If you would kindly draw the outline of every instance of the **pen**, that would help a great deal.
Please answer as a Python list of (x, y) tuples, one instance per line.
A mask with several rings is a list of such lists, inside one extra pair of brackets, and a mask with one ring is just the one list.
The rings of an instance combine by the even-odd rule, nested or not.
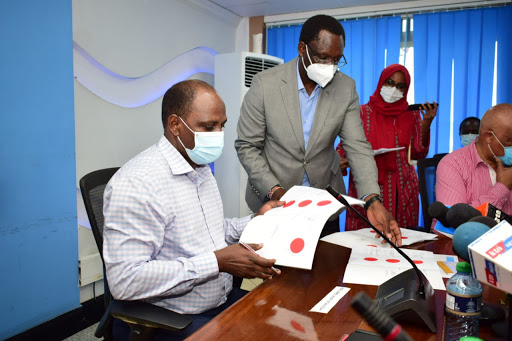
[[(248, 250), (255, 254), (259, 256), (253, 248), (244, 242), (243, 241), (239, 241), (240, 246), (241, 245)], [(278, 274), (279, 274), (278, 270), (274, 267), (272, 265), (271, 269)]]

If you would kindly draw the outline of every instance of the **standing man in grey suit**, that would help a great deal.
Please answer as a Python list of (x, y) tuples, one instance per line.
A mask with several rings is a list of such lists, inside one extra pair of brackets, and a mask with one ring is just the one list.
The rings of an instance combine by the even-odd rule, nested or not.
[[(339, 64), (344, 62), (345, 33), (342, 26), (335, 18), (325, 15), (317, 15), (307, 20), (303, 26), (298, 47), (298, 57), (287, 63), (262, 72), (255, 76), (242, 104), (235, 145), (239, 159), (248, 174), (246, 200), (250, 209), (255, 211), (267, 200), (279, 200), (294, 184), (324, 189), (329, 184), (342, 193), (346, 193), (340, 169), (340, 159), (334, 148), (335, 137), (340, 135), (341, 141), (346, 148), (358, 194), (363, 193), (368, 218), (378, 228), (382, 230), (396, 243), (401, 246), (401, 233), (396, 221), (381, 203), (379, 187), (377, 181), (377, 170), (372, 149), (365, 137), (359, 113), (360, 106), (354, 80), (338, 71)], [(321, 236), (339, 231), (339, 218), (326, 224)]]

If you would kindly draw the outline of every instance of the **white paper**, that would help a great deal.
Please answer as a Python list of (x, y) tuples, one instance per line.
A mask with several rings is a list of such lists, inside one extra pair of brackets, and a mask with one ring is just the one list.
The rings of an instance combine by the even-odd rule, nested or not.
[(311, 270), (315, 252), (319, 237), (327, 219), (341, 210), (344, 206), (325, 190), (299, 186), (294, 186), (280, 199), (287, 202), (284, 206), (272, 209), (262, 216), (258, 216), (251, 220), (241, 235), (240, 240), (247, 243), (261, 243), (265, 244), (260, 250), (256, 251), (260, 256), (276, 260), (277, 265), (287, 266)]
[(346, 287), (337, 286), (329, 293), (309, 311), (327, 314), (338, 301), (345, 296), (345, 294), (351, 289)]
[[(357, 246), (367, 246), (379, 248), (392, 248), (392, 246), (387, 243), (381, 245), (382, 238), (375, 238), (376, 232), (371, 228), (367, 228), (354, 231), (348, 231), (336, 233), (324, 237), (320, 240), (350, 248)], [(412, 245), (419, 242), (437, 239), (437, 235), (408, 229), (401, 229), (402, 239), (402, 246)]]
[(404, 149), (406, 148), (403, 145), (402, 147), (390, 148), (381, 148), (373, 151), (375, 156), (378, 155), (393, 151)]
[[(408, 269), (412, 268), (412, 265), (395, 250), (391, 249), (368, 247), (354, 247), (344, 274), (343, 282), (348, 283), (368, 285), (379, 285)], [(415, 263), (419, 269), (429, 281), (433, 288), (439, 290), (445, 290), (445, 286), (436, 261), (432, 252), (416, 250), (402, 249)]]

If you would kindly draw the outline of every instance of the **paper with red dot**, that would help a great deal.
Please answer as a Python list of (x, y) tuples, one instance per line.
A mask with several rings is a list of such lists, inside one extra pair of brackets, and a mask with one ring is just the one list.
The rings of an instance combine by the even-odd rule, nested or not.
[(343, 205), (325, 190), (299, 186), (294, 186), (280, 199), (286, 202), (284, 206), (270, 210), (262, 216), (258, 216), (251, 220), (243, 232), (240, 239), (247, 243), (263, 243), (264, 247), (256, 252), (261, 256), (267, 258), (276, 258), (276, 265), (280, 265), (307, 269), (311, 269), (316, 248), (320, 234), (327, 220), (341, 210)]

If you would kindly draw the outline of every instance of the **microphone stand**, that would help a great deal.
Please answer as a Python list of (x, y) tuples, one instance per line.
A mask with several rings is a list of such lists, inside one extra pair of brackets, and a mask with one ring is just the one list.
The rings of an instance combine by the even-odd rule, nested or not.
[[(436, 332), (435, 320), (431, 315), (435, 315), (435, 301), (433, 289), (427, 281), (429, 290), (425, 290), (423, 275), (411, 258), (398, 247), (383, 233), (378, 229), (365, 217), (358, 211), (350, 205), (346, 199), (329, 185), (325, 188), (329, 193), (345, 206), (353, 212), (365, 222), (388, 243), (402, 256), (411, 264), (419, 282), (417, 290), (417, 296), (411, 293), (408, 298), (403, 292), (406, 290), (402, 288), (399, 292), (389, 294), (389, 293), (384, 294), (381, 300), (383, 305), (389, 304), (388, 311), (392, 316), (404, 313), (406, 310), (411, 309), (423, 320), (432, 332)], [(422, 300), (425, 305), (416, 301)], [(388, 285), (392, 287), (394, 283)], [(397, 298), (392, 296), (401, 296)], [(380, 296), (378, 291), (377, 296)], [(384, 302), (389, 300), (389, 303)], [(431, 306), (426, 307), (427, 304)]]
[(414, 262), (398, 247), (382, 232), (378, 229), (365, 217), (361, 213), (351, 206), (348, 202), (342, 195), (338, 193), (328, 184), (326, 190), (345, 206), (355, 213), (364, 221), (402, 256), (411, 264), (415, 271), (419, 280), (418, 293), (421, 297), (425, 298), (425, 289), (422, 277), (420, 271)]

